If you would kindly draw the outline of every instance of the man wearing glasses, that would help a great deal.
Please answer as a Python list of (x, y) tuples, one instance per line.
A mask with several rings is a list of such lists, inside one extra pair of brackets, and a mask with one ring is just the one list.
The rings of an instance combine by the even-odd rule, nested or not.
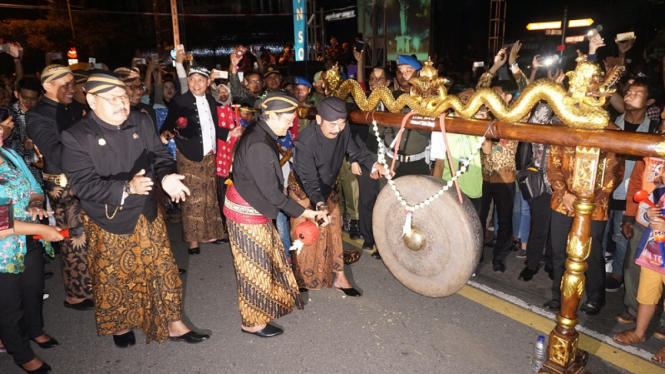
[(86, 83), (86, 99), (92, 110), (90, 114), (62, 134), (63, 149), (62, 154), (63, 168), (85, 212), (82, 216), (88, 244), (93, 293), (96, 301), (95, 313), (98, 335), (112, 335), (117, 347), (124, 348), (135, 344), (134, 328), (145, 332), (147, 342), (172, 340), (197, 344), (210, 336), (191, 331), (181, 320), (182, 304), (182, 284), (170, 247), (163, 216), (158, 212), (156, 189), (152, 187), (159, 181), (165, 192), (176, 202), (186, 200), (190, 191), (181, 181), (184, 177), (175, 173), (176, 165), (154, 130), (153, 125), (144, 114), (130, 112), (125, 85), (117, 75), (106, 73), (93, 73)]
[(113, 71), (118, 74), (125, 84), (127, 95), (130, 101), (130, 110), (144, 113), (149, 115), (153, 123), (156, 131), (157, 130), (156, 123), (156, 115), (155, 111), (151, 106), (141, 102), (141, 99), (145, 92), (145, 85), (141, 80), (138, 68), (132, 68), (121, 67)]
[[(71, 70), (66, 66), (54, 64), (46, 67), (41, 74), (41, 83), (45, 93), (36, 107), (26, 113), (26, 127), (28, 136), (43, 155), (44, 166), (43, 171), (44, 189), (47, 193), (58, 227), (74, 229), (82, 226), (79, 201), (74, 194), (62, 169), (61, 156), (62, 147), (61, 133), (70, 127), (85, 114), (83, 105), (73, 100), (74, 96), (75, 81)], [(77, 310), (89, 310), (93, 308), (91, 284), (88, 272), (86, 242), (85, 235), (64, 239), (60, 244), (62, 277), (66, 292), (64, 306)]]

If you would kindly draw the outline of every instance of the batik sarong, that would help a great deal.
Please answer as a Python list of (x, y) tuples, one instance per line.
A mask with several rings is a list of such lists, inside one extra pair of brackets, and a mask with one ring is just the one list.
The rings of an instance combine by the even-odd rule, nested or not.
[(94, 298), (97, 329), (99, 335), (108, 335), (123, 330), (137, 328), (145, 333), (147, 343), (153, 340), (163, 342), (169, 338), (168, 323), (181, 320), (182, 298), (182, 283), (179, 276), (179, 272), (172, 254), (164, 220), (160, 213), (152, 224), (141, 214), (134, 233), (126, 235), (113, 234), (101, 228), (86, 215), (82, 214), (85, 229), (88, 240), (88, 258)]
[(216, 173), (215, 156), (211, 154), (205, 156), (201, 162), (196, 162), (189, 160), (177, 151), (177, 172), (185, 177), (182, 181), (190, 190), (191, 194), (185, 200), (180, 202), (180, 206), (182, 214), (182, 240), (186, 242), (205, 242), (225, 237), (218, 198), (219, 188), (219, 179)]
[[(337, 193), (334, 189), (330, 194), (326, 203), (330, 217), (330, 223), (326, 226), (319, 229), (319, 237), (316, 243), (309, 245), (305, 245), (297, 255), (293, 256), (294, 271), (299, 286), (309, 289), (320, 289), (324, 287), (333, 287), (334, 273), (344, 271), (343, 239), (341, 225), (341, 216), (339, 208), (339, 198)], [(308, 209), (316, 209), (311, 204), (309, 199), (305, 193), (300, 187), (292, 172), (289, 178), (289, 196), (302, 206)], [(295, 241), (295, 229), (306, 218), (291, 218), (291, 238)]]
[[(60, 260), (62, 277), (67, 297), (85, 299), (92, 299), (91, 281), (88, 270), (86, 237), (84, 233), (83, 235), (67, 238), (60, 242)], [(76, 228), (82, 226), (80, 207), (80, 202), (73, 192), (70, 186), (61, 187), (50, 181), (44, 181), (44, 185), (53, 211), (56, 222), (56, 226), (60, 228)]]
[(243, 200), (232, 185), (227, 190), (224, 211), (226, 217), (231, 249), (234, 257), (238, 294), (238, 304), (244, 327), (253, 327), (268, 323), (291, 312), (295, 306), (299, 309), (303, 309), (303, 304), (293, 272), (288, 264), (282, 243), (272, 220), (262, 215)]

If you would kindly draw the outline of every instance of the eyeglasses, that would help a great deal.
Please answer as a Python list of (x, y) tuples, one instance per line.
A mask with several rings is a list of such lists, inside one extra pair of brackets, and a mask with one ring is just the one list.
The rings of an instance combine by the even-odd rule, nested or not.
[(253, 84), (260, 84), (261, 82), (261, 80), (248, 80), (248, 83)]
[(127, 85), (126, 87), (132, 91), (136, 91), (141, 89), (144, 87), (141, 85)]
[(122, 95), (114, 96), (109, 98), (96, 94), (94, 94), (94, 96), (99, 97), (103, 99), (112, 105), (117, 105), (123, 103), (128, 103), (129, 101), (129, 96), (125, 94), (126, 95)]

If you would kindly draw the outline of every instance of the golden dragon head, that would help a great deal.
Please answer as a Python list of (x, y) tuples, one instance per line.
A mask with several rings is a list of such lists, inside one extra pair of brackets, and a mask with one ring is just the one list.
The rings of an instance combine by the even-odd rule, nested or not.
[(576, 59), (577, 63), (576, 69), (565, 74), (569, 79), (569, 89), (564, 99), (567, 104), (576, 104), (581, 107), (601, 107), (606, 103), (606, 99), (616, 91), (616, 84), (620, 78), (622, 73), (626, 69), (622, 66), (614, 66), (606, 75), (597, 63), (589, 61), (586, 55), (582, 55)]
[(445, 85), (448, 81), (446, 78), (439, 78), (437, 70), (433, 67), (433, 63), (429, 57), (428, 60), (424, 62), (424, 66), (420, 71), (419, 77), (414, 77), (409, 80), (410, 85), (411, 83), (410, 95), (414, 100), (419, 101), (431, 99), (435, 98), (443, 100), (447, 93)]
[(339, 88), (342, 81), (341, 75), (339, 71), (339, 67), (336, 63), (332, 68), (328, 70), (324, 73), (322, 73), (323, 86), (325, 91), (325, 96), (334, 96)]

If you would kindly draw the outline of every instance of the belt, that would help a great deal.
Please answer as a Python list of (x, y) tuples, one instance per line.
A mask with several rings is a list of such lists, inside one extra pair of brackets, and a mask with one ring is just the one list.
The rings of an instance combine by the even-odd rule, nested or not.
[(42, 173), (43, 177), (44, 180), (47, 181), (51, 182), (64, 188), (68, 185), (68, 180), (65, 174), (60, 174), (56, 175), (44, 173)]
[[(428, 146), (424, 151), (417, 154), (411, 155), (397, 155), (397, 160), (405, 163), (418, 161), (424, 159), (425, 159), (429, 160), (429, 156), (430, 150)], [(386, 151), (386, 156), (390, 157), (392, 159), (396, 158), (393, 152), (389, 150)]]

